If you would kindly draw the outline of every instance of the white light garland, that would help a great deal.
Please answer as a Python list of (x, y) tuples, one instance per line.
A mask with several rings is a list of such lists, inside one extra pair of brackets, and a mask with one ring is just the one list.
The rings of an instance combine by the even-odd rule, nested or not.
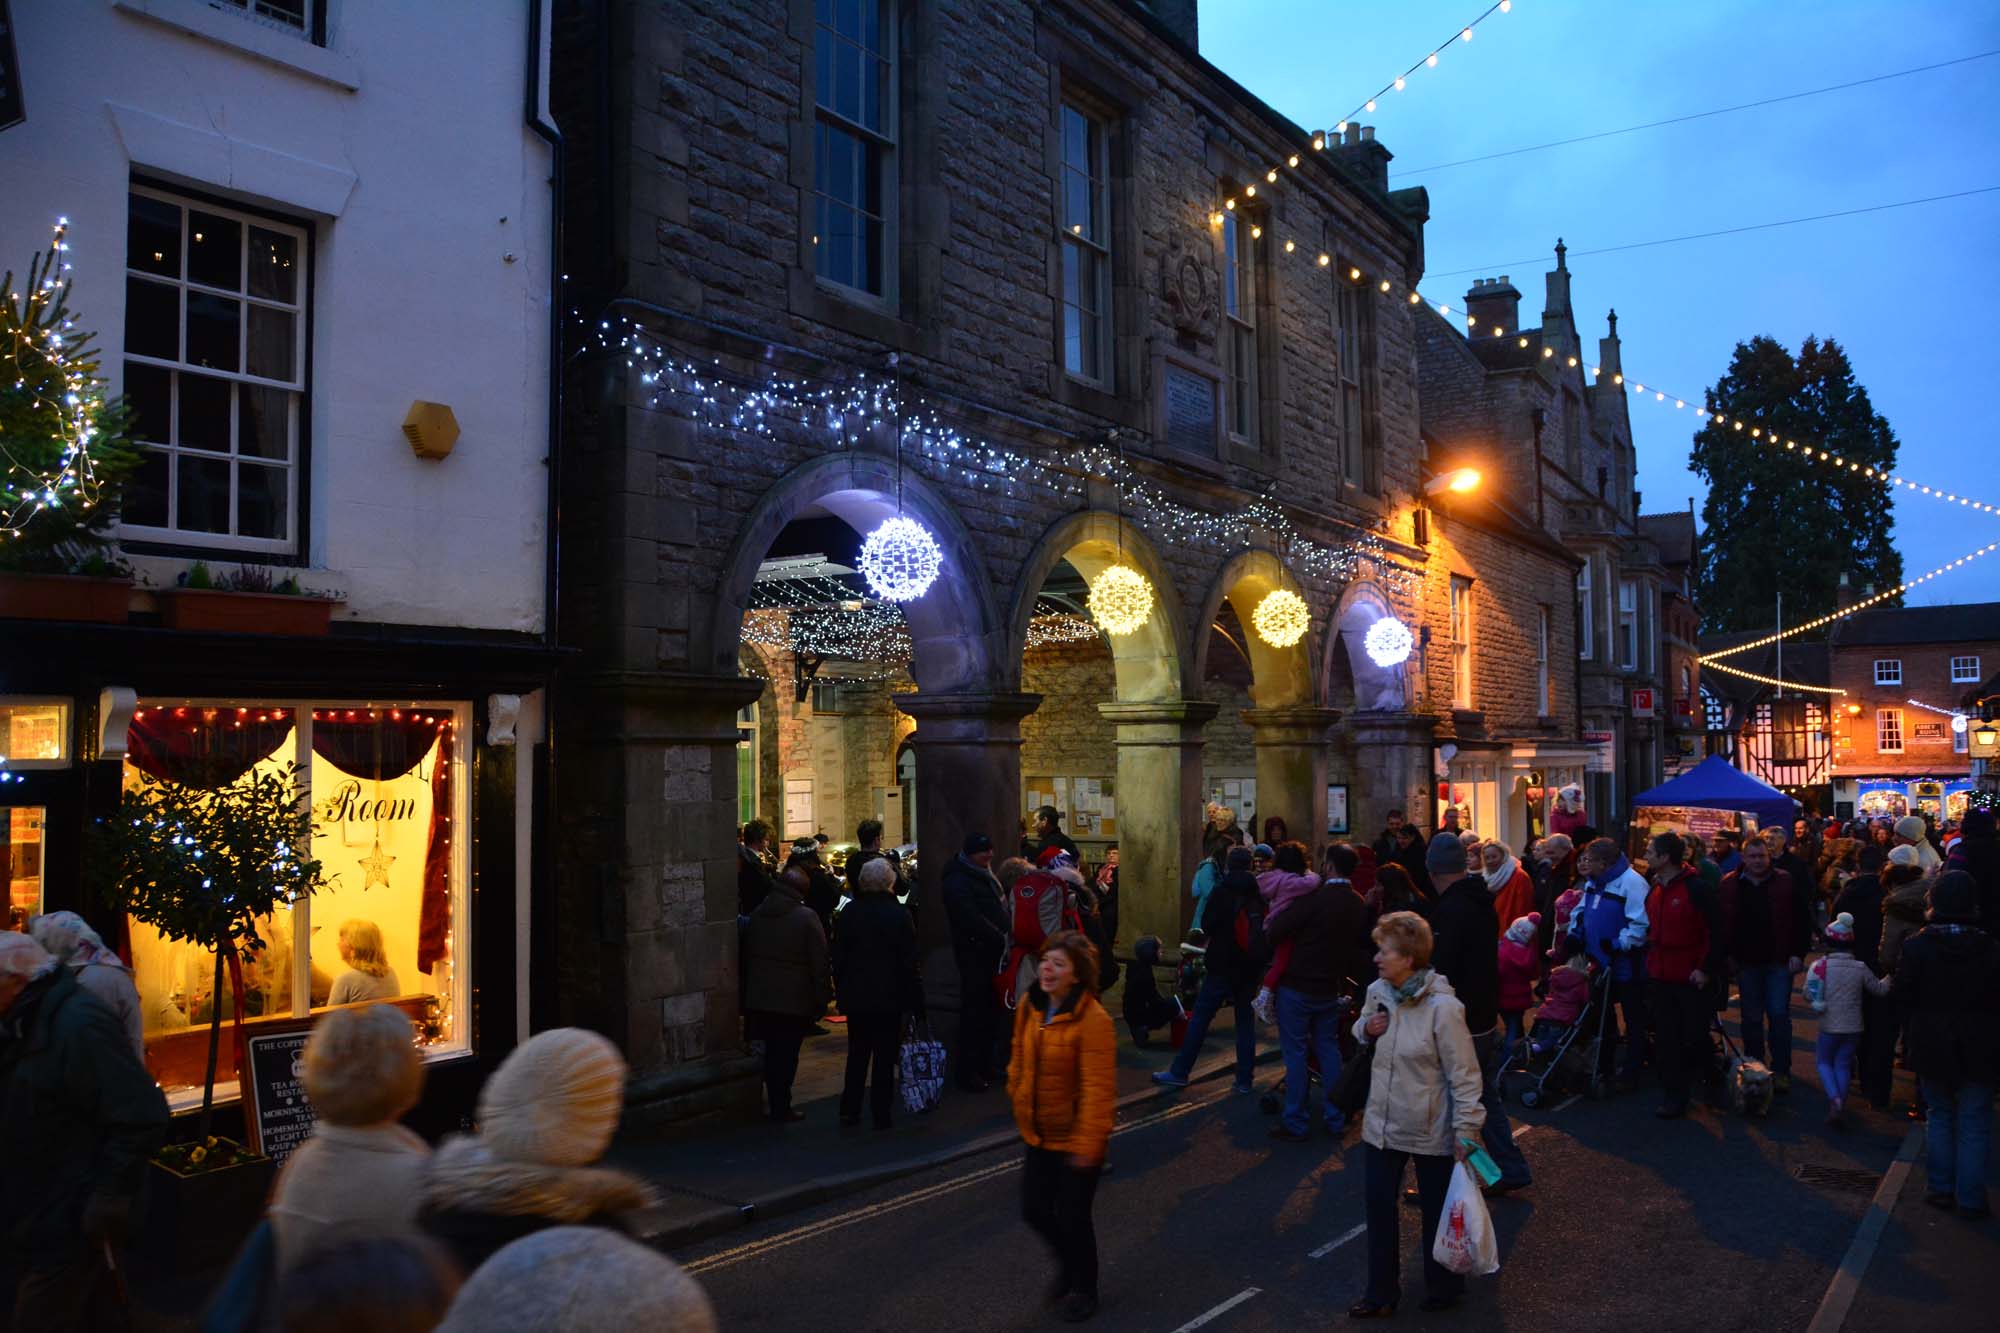
[[(68, 295), (72, 265), (68, 262), (67, 217), (57, 219), (48, 256), (37, 255), (29, 270), (26, 293), (13, 292), (11, 272), (0, 295), (12, 308), (13, 346), (0, 350), (0, 370), (13, 379), (2, 388), (29, 395), (31, 410), (47, 410), (48, 433), (33, 444), (44, 448), (48, 441), (60, 442), (60, 453), (52, 470), (16, 454), (4, 437), (0, 437), (0, 535), (19, 537), (27, 524), (43, 510), (68, 504), (86, 510), (98, 503), (101, 493), (90, 453), (104, 407), (104, 382), (77, 365), (71, 353), (90, 336), (73, 332), (74, 320), (57, 318), (55, 312)], [(31, 372), (43, 376), (31, 385), (26, 378)]]
[(1273, 591), (1260, 600), (1252, 612), (1252, 626), (1261, 639), (1274, 647), (1285, 648), (1297, 644), (1306, 634), (1310, 626), (1310, 610), (1303, 598), (1286, 588)]
[(1702, 659), (1705, 668), (1760, 683), (1800, 692), (1808, 692), (1834, 696), (1843, 696), (1848, 692), (1841, 688), (1814, 685), (1785, 680), (1736, 668), (1720, 662), (1712, 662)]
[(1101, 572), (1089, 585), (1088, 606), (1093, 617), (1106, 633), (1121, 636), (1136, 632), (1149, 621), (1154, 597), (1153, 587), (1142, 573), (1124, 564), (1114, 564)]
[(914, 519), (899, 515), (882, 522), (864, 541), (859, 558), (860, 569), (872, 589), (885, 599), (896, 602), (910, 601), (921, 597), (932, 586), (942, 566), (942, 554), (928, 530)]
[(1399, 665), (1409, 659), (1414, 647), (1414, 638), (1407, 626), (1393, 616), (1384, 616), (1373, 623), (1364, 636), (1364, 649), (1371, 660), (1379, 667), (1388, 668)]
[(1835, 623), (1917, 587), (2000, 548), (2000, 543), (1989, 544), (1904, 583), (1834, 612), (1769, 635), (1698, 658), (1702, 664), (1715, 664), (1718, 659), (1772, 644)]

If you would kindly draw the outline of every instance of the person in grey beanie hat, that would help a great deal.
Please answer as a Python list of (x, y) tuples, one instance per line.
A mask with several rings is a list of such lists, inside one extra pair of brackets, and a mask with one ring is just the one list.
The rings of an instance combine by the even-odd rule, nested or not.
[(1468, 874), (1469, 852), (1455, 830), (1442, 830), (1431, 839), (1425, 857), (1425, 867), (1439, 892)]
[(714, 1333), (718, 1326), (712, 1306), (699, 1284), (669, 1258), (624, 1236), (598, 1228), (565, 1226), (546, 1229), (502, 1247), (465, 1282), (438, 1333), (597, 1333), (617, 1329), (644, 1329), (652, 1333)]

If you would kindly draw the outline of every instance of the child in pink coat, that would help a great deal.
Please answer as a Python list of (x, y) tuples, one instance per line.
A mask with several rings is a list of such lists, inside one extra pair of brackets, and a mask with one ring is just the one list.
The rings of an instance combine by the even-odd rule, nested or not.
[(1505, 1026), (1498, 1068), (1507, 1069), (1514, 1045), (1522, 1039), (1526, 1012), (1534, 1005), (1533, 989), (1542, 968), (1535, 947), (1541, 917), (1538, 912), (1515, 918), (1498, 943), (1499, 1009)]

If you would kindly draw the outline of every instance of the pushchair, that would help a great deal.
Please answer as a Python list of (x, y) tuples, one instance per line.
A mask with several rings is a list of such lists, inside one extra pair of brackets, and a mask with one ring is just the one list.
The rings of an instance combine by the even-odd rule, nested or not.
[(1148, 1049), (1153, 1030), (1167, 1028), (1170, 1044), (1177, 1049), (1184, 1037), (1190, 1009), (1205, 977), (1206, 951), (1201, 932), (1196, 930), (1182, 943), (1170, 993), (1162, 994), (1158, 985), (1161, 939), (1150, 934), (1135, 942), (1133, 966), (1126, 970), (1122, 1010), (1136, 1046)]
[(1532, 1033), (1518, 1044), (1519, 1053), (1501, 1075), (1502, 1083), (1508, 1073), (1519, 1073), (1531, 1081), (1519, 1093), (1520, 1104), (1533, 1110), (1549, 1096), (1576, 1089), (1594, 1099), (1602, 1095), (1605, 1085), (1599, 1062), (1610, 1011), (1610, 969), (1600, 969), (1592, 976), (1589, 1001), (1574, 1022), (1535, 1038)]

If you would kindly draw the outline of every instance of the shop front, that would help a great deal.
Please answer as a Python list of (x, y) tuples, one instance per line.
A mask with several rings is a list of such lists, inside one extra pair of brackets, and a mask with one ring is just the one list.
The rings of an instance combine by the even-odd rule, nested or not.
[[(408, 644), (392, 649), (335, 638), (315, 642), (177, 635), (147, 628), (95, 631), (35, 627), (9, 643), (35, 638), (46, 651), (27, 658), (10, 652), (0, 702), (0, 816), (6, 828), (10, 928), (23, 929), (35, 914), (66, 908), (83, 914), (131, 964), (142, 1007), (146, 1062), (177, 1113), (201, 1103), (210, 1020), (220, 1011), (225, 1035), (216, 1088), (218, 1105), (237, 1100), (237, 1038), (298, 1028), (339, 1004), (381, 1000), (405, 1010), (430, 1069), (425, 1098), (413, 1120), (428, 1131), (455, 1127), (470, 1111), (482, 1076), (525, 1030), (532, 931), (529, 887), (537, 878), (535, 749), (547, 668), (537, 651)], [(293, 766), (312, 810), (311, 856), (323, 863), (327, 886), (256, 921), (262, 946), (240, 956), (240, 975), (217, 987), (214, 953), (111, 910), (87, 851), (92, 824), (115, 808), (123, 791), (154, 782), (217, 789)]]
[(1978, 785), (1971, 776), (1935, 777), (1878, 776), (1874, 777), (1845, 777), (1834, 779), (1836, 810), (1849, 807), (1857, 818), (1897, 818), (1913, 813), (1929, 815), (1933, 821), (1957, 820), (1963, 818), (1970, 794)]

